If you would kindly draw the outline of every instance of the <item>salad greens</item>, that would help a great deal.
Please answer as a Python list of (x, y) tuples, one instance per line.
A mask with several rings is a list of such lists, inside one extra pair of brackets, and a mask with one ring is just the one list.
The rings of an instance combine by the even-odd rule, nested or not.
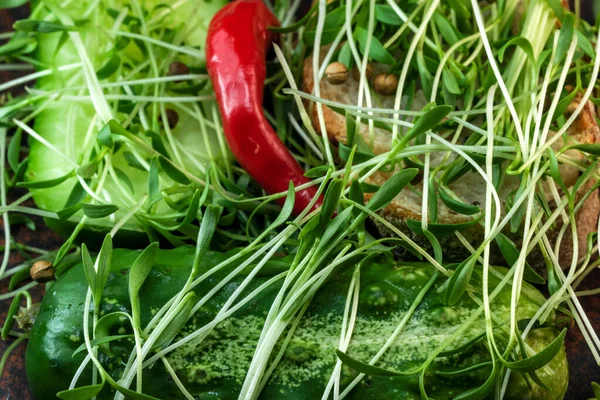
[[(578, 291), (579, 284), (599, 265), (597, 231), (579, 242), (577, 214), (598, 191), (598, 143), (571, 141), (581, 115), (589, 117), (599, 135), (593, 104), (598, 103), (599, 30), (554, 0), (484, 2), (470, 1), (319, 0), (302, 19), (296, 19), (302, 0), (267, 1), (282, 24), (265, 86), (265, 114), (313, 182), (268, 196), (230, 156), (204, 63), (204, 45), (209, 20), (226, 2), (222, 0), (35, 0), (29, 19), (17, 22), (0, 47), (1, 68), (35, 72), (0, 85), (0, 91), (36, 83), (20, 97), (7, 96), (0, 106), (0, 195), (5, 241), (0, 277), (9, 281), (9, 290), (0, 299), (13, 301), (1, 335), (17, 337), (0, 361), (0, 371), (12, 349), (28, 338), (27, 373), (33, 393), (40, 398), (128, 398), (450, 398), (563, 398), (568, 381), (561, 314), (574, 319), (599, 364), (600, 341), (578, 297), (597, 294), (598, 290)], [(34, 223), (30, 217), (39, 217), (66, 238), (62, 248), (49, 251), (15, 242), (11, 226)], [(356, 75), (356, 103), (327, 98), (320, 84), (329, 63), (337, 60)], [(40, 311), (28, 291), (39, 284), (27, 281), (32, 263), (39, 260), (53, 261), (58, 280), (47, 285)], [(417, 200), (420, 210), (401, 227), (389, 220), (390, 205), (408, 191)], [(293, 215), (294, 192), (313, 184), (323, 196), (323, 206)], [(398, 76), (395, 96), (383, 96), (373, 90), (368, 68)], [(331, 144), (325, 117), (326, 108), (344, 117), (346, 142)], [(461, 182), (481, 188), (481, 201), (473, 202), (457, 188)], [(299, 85), (307, 64), (312, 68), (313, 90)], [(23, 264), (8, 268), (11, 249), (27, 256)], [(458, 247), (467, 255), (449, 265), (448, 253)], [(373, 221), (393, 235), (379, 239), (370, 225)], [(548, 299), (529, 283), (543, 285)], [(443, 220), (448, 209), (459, 221)], [(535, 256), (546, 269), (533, 270)], [(412, 260), (398, 260), (400, 250)], [(33, 198), (37, 209), (23, 204)]]

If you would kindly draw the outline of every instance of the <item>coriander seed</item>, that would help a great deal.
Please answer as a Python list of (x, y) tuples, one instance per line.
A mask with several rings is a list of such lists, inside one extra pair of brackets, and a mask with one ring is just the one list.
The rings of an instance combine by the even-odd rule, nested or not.
[(189, 69), (187, 65), (181, 62), (177, 61), (176, 62), (172, 62), (169, 66), (168, 72), (168, 76), (171, 76), (186, 75), (189, 73)]
[(342, 84), (348, 80), (349, 75), (347, 67), (343, 64), (339, 62), (333, 62), (326, 67), (325, 76), (328, 82), (333, 85), (338, 85)]
[(55, 270), (53, 267), (52, 263), (46, 260), (35, 261), (30, 270), (30, 275), (33, 280), (40, 283), (51, 281), (55, 279)]
[(174, 129), (177, 125), (179, 120), (179, 116), (177, 112), (174, 110), (169, 108), (165, 110), (166, 117), (166, 121), (165, 121), (168, 125), (170, 129)]
[(391, 95), (395, 93), (397, 89), (399, 83), (398, 79), (395, 75), (386, 73), (381, 73), (375, 77), (373, 84), (374, 90), (378, 93), (382, 95)]

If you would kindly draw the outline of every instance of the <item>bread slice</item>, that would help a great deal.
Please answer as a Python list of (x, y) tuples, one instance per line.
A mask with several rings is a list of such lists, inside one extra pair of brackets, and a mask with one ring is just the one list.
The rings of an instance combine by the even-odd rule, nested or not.
[[(415, 183), (412, 189), (406, 188), (379, 214), (425, 248), (430, 247), (429, 242), (421, 235), (413, 233), (407, 226), (406, 220), (421, 220), (422, 214), (422, 183)], [(600, 214), (600, 199), (597, 191), (587, 198), (576, 216), (579, 256), (583, 256), (588, 252), (587, 235), (597, 230), (598, 218)], [(568, 141), (579, 143), (600, 143), (600, 130), (595, 118), (595, 109), (589, 101), (568, 131)], [(483, 206), (485, 202), (486, 183), (478, 173), (469, 172), (447, 186), (466, 203)], [(332, 85), (325, 78), (320, 81), (321, 98), (345, 104), (358, 104), (359, 81), (350, 74), (349, 79), (341, 85)], [(323, 105), (323, 114), (327, 135), (333, 143), (345, 143), (347, 139), (345, 116)], [(391, 133), (379, 128), (374, 129), (374, 140), (370, 141), (368, 125), (363, 123), (359, 130), (366, 143), (371, 143), (371, 148), (376, 155), (389, 151), (391, 144)], [(444, 254), (444, 260), (450, 262), (461, 262), (469, 253), (455, 235), (440, 239)], [(459, 214), (450, 209), (438, 197), (437, 208), (438, 223), (447, 224), (459, 224), (474, 220), (471, 216)], [(566, 267), (570, 265), (573, 252), (573, 243), (571, 234), (568, 229), (561, 241), (559, 259), (561, 266)], [(473, 247), (478, 247), (484, 236), (484, 229), (479, 223), (472, 227), (461, 232)], [(311, 93), (314, 88), (312, 57), (305, 60), (303, 75), (303, 87), (305, 92)], [(502, 202), (519, 187), (519, 178), (507, 176), (499, 190), (499, 196)], [(560, 164), (560, 173), (567, 186), (572, 186), (579, 176), (579, 171), (573, 166)], [(394, 96), (376, 95), (377, 107), (393, 109)], [(307, 102), (308, 111), (315, 129), (320, 130), (317, 108), (313, 102)], [(529, 262), (538, 266), (543, 266), (543, 259), (538, 249), (530, 253)], [(390, 175), (378, 172), (370, 179), (370, 183), (381, 185)], [(596, 180), (590, 179), (578, 192), (576, 202), (591, 188)], [(550, 239), (555, 242), (562, 222), (559, 221), (549, 233)], [(585, 160), (585, 154), (576, 150), (568, 150), (570, 157)], [(380, 224), (376, 224), (381, 234), (391, 236), (391, 231)], [(499, 251), (494, 251), (492, 262), (503, 262), (502, 256)], [(580, 102), (580, 94), (568, 108), (568, 112), (572, 112)], [(555, 150), (563, 147), (565, 143), (560, 138), (553, 146)], [(374, 75), (385, 69), (379, 65), (373, 65)], [(520, 241), (518, 236), (506, 232), (514, 241)], [(548, 190), (547, 196), (550, 206), (553, 204)], [(436, 163), (436, 156), (432, 154), (432, 164)], [(426, 103), (423, 98), (421, 106)]]

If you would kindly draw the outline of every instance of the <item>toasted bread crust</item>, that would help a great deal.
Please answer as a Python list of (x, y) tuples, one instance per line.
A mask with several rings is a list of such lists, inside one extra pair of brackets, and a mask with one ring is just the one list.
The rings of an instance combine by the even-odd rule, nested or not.
[[(425, 238), (410, 231), (406, 225), (406, 220), (421, 220), (421, 207), (416, 207), (410, 197), (413, 193), (406, 189), (384, 209), (380, 211), (380, 215), (425, 248), (430, 248), (430, 244)], [(584, 256), (588, 253), (587, 238), (588, 234), (597, 231), (600, 212), (600, 198), (597, 190), (588, 196), (576, 215), (578, 246), (578, 259)], [(568, 131), (569, 142), (585, 143), (589, 144), (600, 143), (600, 129), (596, 123), (594, 106), (589, 100)], [(346, 84), (333, 86), (323, 79), (320, 84), (321, 97), (330, 100), (349, 104), (354, 94), (347, 92), (358, 89), (358, 82), (351, 76)], [(322, 109), (327, 135), (333, 143), (346, 141), (346, 124), (344, 116), (323, 105)], [(455, 236), (441, 240), (445, 261), (460, 262), (469, 254)], [(559, 263), (564, 268), (570, 266), (573, 255), (573, 244), (572, 235), (569, 227), (563, 236), (560, 244)], [(453, 212), (438, 200), (438, 222), (446, 224), (455, 224), (470, 221), (471, 217)], [(374, 154), (380, 154), (389, 150), (391, 141), (385, 139), (390, 133), (375, 128), (376, 141), (371, 142)], [(476, 225), (460, 233), (476, 248), (484, 238), (483, 226)], [(304, 65), (303, 78), (304, 91), (311, 93), (314, 88), (312, 58), (307, 58)], [(572, 186), (579, 176), (579, 171), (569, 165), (560, 164), (560, 172), (567, 186)], [(320, 130), (317, 108), (313, 102), (307, 102), (308, 111), (315, 129)], [(544, 263), (539, 247), (530, 253), (529, 262), (535, 266), (541, 267)], [(596, 182), (591, 179), (576, 192), (576, 205)], [(555, 243), (562, 225), (560, 218), (553, 228), (548, 233), (551, 243)], [(453, 189), (456, 193), (463, 194), (466, 200), (477, 198), (477, 194), (463, 193), (465, 188), (456, 183)], [(468, 183), (464, 186), (476, 186), (484, 182), (478, 182), (476, 174), (466, 175), (462, 178)], [(369, 183), (381, 184), (388, 178), (383, 174), (374, 174)], [(377, 229), (385, 236), (396, 236), (389, 229), (376, 222)], [(577, 150), (569, 150), (568, 155), (579, 160), (585, 160), (585, 155)], [(514, 185), (501, 189), (500, 198), (504, 199), (514, 189)], [(580, 93), (568, 108), (568, 112), (573, 112), (581, 100)], [(503, 262), (500, 252), (495, 250), (491, 262)], [(368, 138), (368, 127), (363, 123), (359, 133)], [(561, 138), (553, 145), (561, 149), (564, 145)], [(505, 232), (515, 241), (520, 242), (519, 238), (509, 232)], [(394, 96), (389, 96), (383, 103), (389, 103)], [(369, 199), (371, 195), (366, 194), (364, 198)]]

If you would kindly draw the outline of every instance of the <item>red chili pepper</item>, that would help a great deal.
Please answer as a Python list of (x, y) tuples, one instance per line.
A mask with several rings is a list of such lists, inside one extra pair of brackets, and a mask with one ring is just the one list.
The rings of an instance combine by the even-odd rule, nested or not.
[[(249, 174), (270, 194), (287, 191), (290, 180), (296, 187), (309, 182), (300, 166), (290, 153), (267, 120), (262, 109), (264, 84), (266, 73), (266, 53), (274, 38), (274, 34), (266, 28), (270, 26), (280, 26), (279, 22), (261, 0), (238, 0), (222, 8), (213, 18), (208, 29), (206, 53), (208, 72), (213, 84), (222, 119), (226, 139), (236, 159)], [(304, 210), (316, 194), (316, 187), (313, 186), (296, 193), (294, 208), (296, 214)], [(320, 198), (314, 207), (321, 206)]]

